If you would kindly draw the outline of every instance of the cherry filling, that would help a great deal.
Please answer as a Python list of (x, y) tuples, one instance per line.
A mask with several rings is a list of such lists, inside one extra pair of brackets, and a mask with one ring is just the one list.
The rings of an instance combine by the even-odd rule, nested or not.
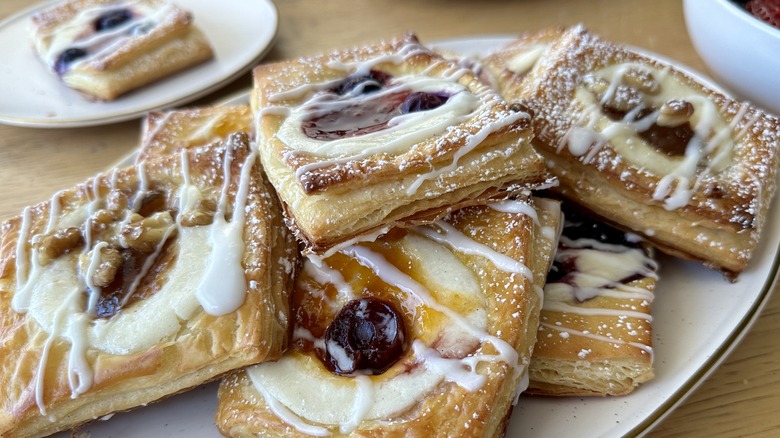
[(116, 27), (132, 19), (133, 15), (131, 11), (127, 9), (119, 9), (107, 12), (95, 19), (94, 24), (94, 29), (98, 32), (111, 29)]
[(350, 301), (340, 310), (326, 330), (323, 362), (328, 369), (335, 374), (346, 375), (358, 372), (362, 374), (381, 374), (401, 358), (406, 348), (406, 329), (401, 315), (387, 302), (372, 298), (364, 298)]
[(377, 70), (370, 70), (368, 74), (360, 75), (351, 75), (328, 90), (341, 96), (347, 94), (367, 94), (381, 90), (392, 77), (391, 75)]
[(69, 48), (62, 52), (55, 62), (54, 68), (57, 73), (61, 75), (65, 73), (69, 69), (70, 65), (76, 60), (87, 56), (87, 51), (83, 49), (77, 48)]
[[(608, 225), (593, 220), (568, 209), (564, 212), (566, 220), (561, 234), (569, 240), (590, 239), (600, 243), (639, 249), (646, 251), (639, 241), (635, 239), (629, 239), (627, 234)], [(578, 272), (576, 257), (569, 257), (560, 259), (556, 257), (547, 277), (547, 283), (566, 283), (576, 288), (578, 286), (573, 279)], [(615, 284), (627, 284), (642, 277), (641, 273), (635, 273), (624, 278), (616, 279)], [(559, 245), (559, 249), (565, 249), (569, 248), (562, 241)], [(615, 285), (605, 285), (604, 288), (613, 288)], [(588, 245), (590, 249), (596, 245)]]
[[(644, 140), (669, 156), (683, 156), (689, 142), (695, 134), (689, 122), (686, 122), (680, 125), (672, 127), (668, 126), (660, 126), (654, 123), (651, 127), (637, 134)], [(622, 121), (629, 112), (613, 108), (607, 105), (602, 105), (602, 112), (613, 121)], [(653, 112), (648, 108), (638, 112), (633, 120), (627, 122), (639, 121)]]
[[(368, 74), (348, 77), (326, 91), (335, 94), (334, 99), (327, 101), (325, 105), (333, 106), (333, 110), (321, 116), (313, 117), (302, 122), (302, 129), (305, 135), (315, 140), (328, 141), (359, 136), (387, 129), (389, 120), (399, 115), (434, 109), (446, 103), (451, 95), (443, 92), (413, 92), (401, 87), (399, 91), (376, 96), (375, 94), (389, 84), (392, 78), (390, 75), (379, 71), (371, 70)], [(365, 96), (357, 104), (337, 105), (340, 96), (347, 96), (351, 98), (358, 96)], [(322, 107), (314, 106), (312, 111), (322, 111)]]

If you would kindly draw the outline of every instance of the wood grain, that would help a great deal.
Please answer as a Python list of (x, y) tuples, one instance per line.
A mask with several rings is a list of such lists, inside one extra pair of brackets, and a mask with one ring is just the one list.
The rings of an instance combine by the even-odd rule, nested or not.
[[(480, 35), (515, 34), (552, 25), (569, 25), (580, 22), (604, 37), (650, 50), (702, 71), (706, 71), (691, 44), (685, 28), (681, 2), (677, 0), (644, 1), (568, 0), (481, 1), (447, 0), (412, 1), (408, 0), (279, 0), (280, 29), (277, 41), (266, 61), (312, 54), (414, 31), (424, 41)], [(730, 356), (687, 400), (647, 435), (654, 438), (699, 436), (718, 437), (755, 436), (780, 436), (780, 416), (776, 413), (780, 400), (780, 355), (776, 333), (780, 332), (780, 295), (775, 293), (757, 323)], [(140, 121), (131, 121), (101, 127), (65, 129), (33, 129), (0, 125), (0, 220), (18, 214), (26, 204), (47, 199), (56, 191), (70, 186), (110, 167), (132, 152), (138, 141)], [(193, 105), (216, 101), (250, 85), (249, 74)], [(30, 6), (27, 0), (1, 0), (0, 19)]]

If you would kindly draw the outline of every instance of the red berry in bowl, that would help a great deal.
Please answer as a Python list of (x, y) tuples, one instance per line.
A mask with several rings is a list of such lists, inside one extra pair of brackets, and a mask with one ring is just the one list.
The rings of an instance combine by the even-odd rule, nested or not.
[(745, 9), (753, 15), (763, 21), (780, 29), (780, 0), (750, 0), (745, 5)]

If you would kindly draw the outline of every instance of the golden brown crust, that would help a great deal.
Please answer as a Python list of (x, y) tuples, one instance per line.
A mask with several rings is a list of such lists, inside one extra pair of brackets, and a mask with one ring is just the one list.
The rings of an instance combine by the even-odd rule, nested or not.
[[(315, 57), (259, 66), (254, 71), (255, 86), (252, 101), (253, 111), (258, 114), (261, 159), (287, 210), (288, 216), (310, 248), (325, 248), (380, 226), (392, 226), (403, 222), (404, 217), (420, 211), (452, 204), (514, 181), (535, 186), (546, 180), (545, 166), (529, 145), (531, 134), (529, 116), (506, 105), (500, 97), (477, 80), (471, 73), (407, 38)], [(477, 107), (462, 120), (454, 118), (446, 132), (437, 132), (420, 141), (415, 140), (397, 151), (328, 153), (333, 142), (322, 141), (317, 153), (299, 146), (300, 142), (286, 144), (281, 135), (301, 128), (287, 126), (295, 123), (289, 112), (302, 107), (317, 89), (321, 91), (347, 77), (357, 63), (388, 74), (395, 78), (425, 77), (444, 82), (455, 76), (452, 82), (477, 98)], [(368, 141), (365, 136), (354, 136), (354, 142)]]
[[(17, 312), (11, 303), (21, 286), (17, 282), (17, 266), (31, 273), (33, 264), (17, 264), (16, 255), (35, 256), (31, 244), (48, 226), (53, 205), (57, 228), (72, 222), (74, 227), (83, 224), (77, 219), (88, 205), (108, 209), (107, 199), (121, 192), (132, 204), (144, 179), (158, 210), (177, 209), (183, 179), (181, 155), (172, 155), (98, 177), (26, 210), (27, 218), (14, 217), (1, 226), (0, 249), (0, 381), (5, 389), (0, 400), (0, 436), (44, 436), (111, 413), (143, 405), (214, 379), (231, 370), (264, 360), (277, 358), (286, 346), (290, 288), (297, 260), (294, 242), (282, 222), (279, 204), (257, 165), (248, 179), (248, 216), (243, 228), (245, 250), (241, 259), (248, 291), (237, 310), (218, 316), (206, 313), (195, 298), (195, 290), (181, 290), (166, 284), (181, 284), (181, 274), (189, 271), (176, 260), (188, 257), (177, 249), (199, 247), (195, 236), (206, 236), (205, 225), (180, 226), (170, 239), (159, 244), (160, 254), (134, 293), (141, 298), (131, 301), (114, 315), (101, 318), (87, 316), (78, 286), (71, 290), (64, 281), (61, 301), (75, 299), (73, 313), (55, 309), (53, 316), (72, 325), (86, 316), (85, 336), (75, 335), (47, 319), (49, 305), (34, 296), (45, 297), (45, 280), (53, 275), (48, 267), (82, 251), (77, 246), (43, 267), (31, 282), (37, 288), (27, 312)], [(228, 207), (234, 202), (245, 160), (251, 153), (245, 136), (236, 135), (223, 144), (188, 150), (189, 184), (207, 198), (220, 197), (226, 150), (232, 149), (231, 180), (228, 190)], [(92, 375), (92, 384), (74, 398), (68, 376), (75, 369)], [(83, 355), (87, 368), (69, 366), (69, 361), (82, 356), (71, 341), (85, 338), (87, 343)], [(46, 365), (40, 389), (35, 388), (42, 363)], [(121, 330), (122, 347), (114, 343), (113, 330)], [(142, 320), (141, 326), (127, 325), (136, 312)], [(41, 415), (35, 396), (40, 396), (47, 415)], [(205, 259), (208, 254), (193, 255)]]
[(229, 134), (240, 131), (248, 134), (250, 138), (254, 138), (251, 113), (248, 105), (221, 105), (223, 106), (201, 107), (163, 112), (150, 112), (143, 122), (141, 144), (135, 161), (140, 162), (158, 156), (171, 154), (183, 149), (187, 149), (225, 140)]
[[(499, 212), (485, 206), (466, 208), (455, 213), (445, 220), (468, 237), (525, 264), (533, 273), (534, 282), (522, 275), (509, 275), (483, 257), (465, 254), (453, 248), (453, 254), (478, 277), (487, 314), (486, 332), (507, 342), (519, 355), (518, 361), (521, 369), (525, 367), (535, 340), (540, 292), (554, 243), (543, 238), (542, 227), (557, 228), (560, 217), (559, 207), (556, 201), (535, 200), (540, 222), (535, 225), (529, 216)], [(307, 424), (326, 429), (334, 436), (501, 436), (522, 375), (498, 360), (478, 362), (478, 373), (486, 377), (483, 385), (472, 392), (453, 382), (442, 381), (426, 392), (414, 403), (389, 417), (362, 420), (354, 431), (341, 433), (338, 424), (325, 424), (301, 420), (298, 426)], [(250, 369), (227, 377), (220, 386), (217, 425), (224, 435), (234, 437), (267, 436), (307, 436), (294, 426), (278, 416), (255, 385)], [(293, 391), (306, 397), (304, 386), (318, 386), (311, 390), (316, 393), (323, 391), (316, 379), (321, 378), (323, 382), (338, 379), (341, 385), (351, 384), (349, 377), (336, 377), (328, 372), (314, 354), (295, 350), (285, 354), (282, 363), (267, 365), (286, 367), (296, 366), (316, 377), (299, 381)], [(371, 377), (374, 387), (381, 392), (382, 385), (408, 373), (415, 374), (422, 365), (409, 351), (401, 360), (382, 374)], [(436, 312), (432, 314), (409, 324), (406, 329), (424, 343), (435, 342), (445, 343), (443, 335), (426, 331), (436, 326)], [(474, 308), (461, 308), (470, 301), (462, 297), (441, 302), (464, 316)], [(393, 232), (370, 246), (376, 251), (394, 246)], [(495, 352), (493, 346), (483, 343), (472, 354)], [(431, 289), (424, 274), (413, 278), (436, 294), (444, 292)], [(305, 270), (298, 282), (298, 293), (307, 281)], [(338, 399), (331, 402), (340, 405), (356, 402)], [(340, 267), (346, 281), (350, 282), (351, 275)], [(375, 285), (363, 294), (377, 294)], [(423, 260), (419, 263), (435, 264), (438, 260)], [(342, 261), (334, 259), (329, 262), (341, 265)], [(406, 266), (402, 260), (395, 263), (399, 266)]]
[[(205, 36), (194, 24), (190, 13), (166, 2), (157, 0), (140, 0), (136, 5), (152, 10), (165, 10), (147, 33), (126, 38), (108, 52), (96, 55), (74, 65), (61, 74), (61, 78), (67, 86), (100, 100), (112, 100), (127, 92), (213, 58), (213, 52)], [(50, 54), (50, 50), (64, 50), (68, 47), (53, 46), (61, 25), (74, 21), (82, 10), (119, 3), (115, 0), (71, 0), (53, 6), (33, 16), (33, 37), (39, 54), (47, 64), (53, 64), (59, 54)], [(54, 69), (54, 64), (47, 67)], [(80, 23), (87, 26), (91, 23)]]
[[(771, 198), (774, 194), (780, 124), (777, 119), (746, 103), (739, 102), (709, 88), (678, 69), (630, 49), (603, 41), (579, 26), (568, 29), (549, 46), (527, 76), (521, 79), (503, 76), (502, 90), (508, 100), (522, 100), (534, 111), (535, 145), (551, 165), (550, 169), (560, 180), (559, 192), (597, 214), (644, 236), (663, 250), (697, 260), (735, 276), (746, 266), (756, 246)], [(672, 153), (635, 134), (617, 134), (618, 125), (632, 126), (626, 119), (615, 120), (589, 101), (594, 99), (621, 117), (623, 113), (611, 109), (623, 104), (635, 105), (636, 91), (648, 101), (663, 99), (693, 102), (695, 108), (690, 125), (703, 146)], [(632, 69), (640, 72), (649, 71), (652, 87), (646, 91), (626, 80), (617, 85), (612, 80), (620, 73), (633, 75)], [(682, 161), (696, 161), (696, 154), (701, 154), (696, 171)], [(500, 56), (492, 68), (502, 69)]]
[(657, 264), (652, 256), (652, 249), (649, 245), (636, 241), (636, 235), (627, 235), (564, 208), (565, 223), (552, 270), (544, 289), (545, 297), (540, 317), (540, 325), (529, 371), (530, 382), (528, 390), (529, 394), (592, 396), (625, 395), (653, 377), (653, 352), (651, 307), (657, 276)]

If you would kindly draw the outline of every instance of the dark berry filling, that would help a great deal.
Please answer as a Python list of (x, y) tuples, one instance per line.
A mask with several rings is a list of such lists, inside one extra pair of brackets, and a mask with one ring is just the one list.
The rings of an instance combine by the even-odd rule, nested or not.
[[(303, 133), (310, 138), (323, 141), (329, 141), (359, 136), (387, 129), (389, 120), (399, 115), (434, 109), (446, 103), (450, 96), (446, 93), (413, 92), (400, 86), (399, 91), (378, 95), (373, 95), (387, 86), (392, 79), (391, 75), (372, 69), (368, 74), (350, 76), (326, 91), (338, 95), (327, 101), (326, 105), (332, 105), (340, 100), (338, 96), (366, 96), (357, 103), (345, 105), (323, 115), (305, 120), (302, 124)], [(323, 109), (315, 106), (312, 110), (317, 111)]]
[(401, 358), (406, 348), (406, 330), (402, 317), (392, 305), (382, 300), (370, 298), (363, 298), (351, 301), (341, 309), (326, 330), (325, 337), (326, 348), (323, 359), (325, 366), (333, 373), (343, 375), (356, 373), (377, 375), (384, 372)]
[[(654, 123), (646, 130), (637, 133), (640, 137), (648, 143), (656, 147), (660, 151), (672, 157), (684, 155), (688, 144), (695, 134), (689, 122), (686, 122), (680, 125), (672, 127), (666, 126), (660, 126)], [(621, 121), (626, 117), (627, 112), (613, 108), (607, 105), (602, 105), (602, 112), (613, 121)], [(629, 120), (628, 122), (638, 121), (646, 117), (654, 111), (648, 108), (637, 112), (633, 120)]]
[(408, 94), (404, 93), (384, 95), (380, 98), (369, 100), (360, 104), (346, 106), (338, 111), (331, 112), (319, 117), (304, 121), (302, 125), (303, 132), (309, 137), (317, 140), (328, 141), (354, 137), (383, 130), (391, 119), (400, 114), (399, 109)]
[[(566, 219), (562, 234), (563, 238), (559, 244), (559, 250), (569, 249), (565, 241), (576, 241), (582, 239), (589, 239), (600, 243), (638, 249), (645, 251), (641, 243), (636, 239), (630, 239), (625, 232), (616, 229), (610, 226), (582, 215), (567, 208), (564, 213)], [(570, 257), (556, 257), (546, 279), (547, 283), (564, 283), (576, 288), (580, 287), (575, 281), (578, 272), (576, 255)], [(641, 273), (637, 272), (624, 278), (616, 279), (610, 284), (603, 285), (604, 288), (613, 288), (620, 284), (627, 284), (643, 277)], [(587, 248), (595, 248), (595, 245), (586, 245)]]
[(405, 99), (400, 108), (401, 113), (405, 114), (434, 109), (446, 103), (450, 96), (444, 93), (413, 92)]
[(344, 95), (349, 93), (366, 94), (381, 90), (391, 78), (391, 75), (377, 70), (370, 70), (368, 74), (362, 75), (351, 75), (338, 83), (329, 90), (339, 95)]
[(69, 68), (71, 63), (76, 60), (84, 57), (88, 55), (87, 51), (83, 49), (77, 48), (69, 48), (62, 52), (55, 62), (54, 68), (57, 73), (61, 75), (65, 73)]
[(131, 11), (127, 9), (119, 9), (110, 11), (103, 14), (96, 19), (94, 23), (94, 27), (97, 32), (112, 29), (132, 19), (133, 15)]

